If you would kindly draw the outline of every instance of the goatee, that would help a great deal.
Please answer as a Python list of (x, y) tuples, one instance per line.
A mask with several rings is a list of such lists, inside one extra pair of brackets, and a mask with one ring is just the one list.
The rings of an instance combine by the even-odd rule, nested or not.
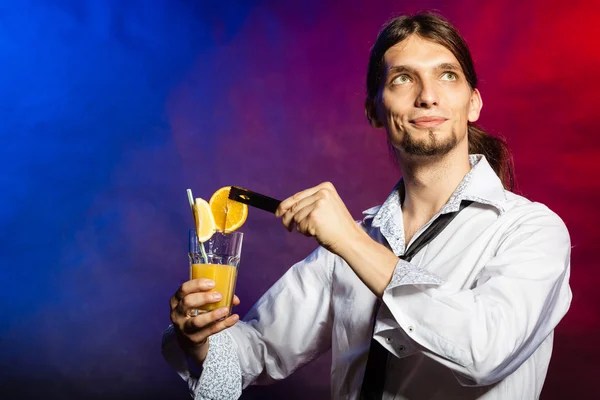
[(427, 139), (423, 140), (415, 140), (413, 136), (407, 131), (400, 145), (402, 149), (407, 154), (418, 156), (435, 157), (440, 157), (445, 155), (457, 146), (458, 141), (455, 132), (451, 133), (450, 137), (442, 141), (438, 140), (438, 136), (430, 130)]

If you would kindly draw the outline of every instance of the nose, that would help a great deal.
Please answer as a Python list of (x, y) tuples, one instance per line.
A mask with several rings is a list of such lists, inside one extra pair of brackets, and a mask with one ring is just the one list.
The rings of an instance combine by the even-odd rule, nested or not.
[(415, 107), (422, 108), (430, 108), (439, 105), (439, 99), (438, 95), (436, 91), (435, 84), (422, 80), (420, 83), (417, 95), (415, 101)]

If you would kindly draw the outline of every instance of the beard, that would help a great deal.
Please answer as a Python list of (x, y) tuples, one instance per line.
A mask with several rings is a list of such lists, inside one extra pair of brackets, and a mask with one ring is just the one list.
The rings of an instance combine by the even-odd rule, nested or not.
[(410, 133), (406, 131), (402, 141), (399, 145), (400, 149), (396, 148), (389, 142), (390, 148), (394, 152), (396, 157), (399, 157), (398, 150), (402, 149), (406, 155), (422, 156), (427, 157), (438, 158), (447, 154), (458, 145), (458, 141), (456, 133), (452, 129), (450, 136), (442, 140), (438, 140), (438, 136), (430, 130), (426, 139), (418, 140)]

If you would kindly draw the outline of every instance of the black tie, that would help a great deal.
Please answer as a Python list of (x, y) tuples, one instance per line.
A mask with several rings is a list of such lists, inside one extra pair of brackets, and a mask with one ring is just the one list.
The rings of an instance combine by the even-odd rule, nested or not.
[[(372, 338), (371, 342), (362, 386), (359, 399), (362, 400), (381, 400), (383, 395), (388, 355), (388, 351), (382, 346), (376, 340)], [(472, 203), (472, 201), (463, 201), (458, 211), (441, 215), (417, 238), (400, 259), (410, 262), (414, 256), (425, 246), (437, 236), (456, 216), (462, 210)], [(375, 321), (382, 300), (378, 299), (375, 308), (373, 320), (373, 332), (374, 330)]]

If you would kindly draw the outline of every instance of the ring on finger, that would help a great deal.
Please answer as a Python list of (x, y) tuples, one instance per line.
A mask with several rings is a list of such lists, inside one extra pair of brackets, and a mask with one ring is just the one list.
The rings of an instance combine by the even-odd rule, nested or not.
[(208, 311), (197, 309), (191, 309), (187, 311), (186, 316), (186, 317), (190, 318), (195, 317), (199, 315), (207, 312)]

